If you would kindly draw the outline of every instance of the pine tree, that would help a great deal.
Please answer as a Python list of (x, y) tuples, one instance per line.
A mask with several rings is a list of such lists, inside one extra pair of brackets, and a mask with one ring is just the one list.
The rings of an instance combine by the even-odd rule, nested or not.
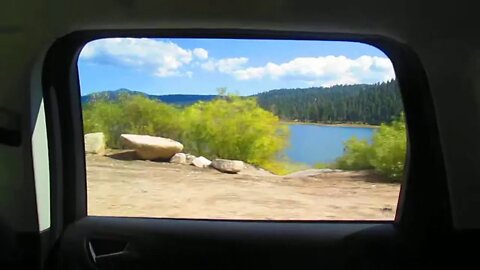
[(265, 109), (269, 110), (280, 117), (285, 120), (297, 120), (312, 122), (358, 122), (370, 124), (378, 124), (391, 121), (395, 117), (399, 115), (403, 110), (399, 88), (396, 81), (393, 80), (388, 82), (369, 85), (364, 84), (354, 85), (339, 85), (326, 88), (322, 87), (271, 90), (257, 95), (258, 103)]

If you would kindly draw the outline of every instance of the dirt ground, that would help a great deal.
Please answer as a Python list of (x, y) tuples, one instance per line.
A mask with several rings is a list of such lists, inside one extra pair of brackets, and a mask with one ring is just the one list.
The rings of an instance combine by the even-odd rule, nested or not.
[(125, 160), (103, 156), (87, 155), (88, 211), (90, 215), (147, 217), (230, 219), (287, 220), (390, 220), (394, 219), (400, 184), (380, 182), (378, 177), (369, 172), (341, 172), (319, 173), (305, 172), (287, 176), (277, 176), (265, 171), (250, 167), (238, 174), (225, 174), (210, 168), (203, 169), (192, 166), (149, 161)]

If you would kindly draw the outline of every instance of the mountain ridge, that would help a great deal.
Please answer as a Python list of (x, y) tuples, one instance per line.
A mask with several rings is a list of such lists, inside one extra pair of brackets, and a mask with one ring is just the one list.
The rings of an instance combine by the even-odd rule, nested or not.
[[(341, 85), (326, 87), (292, 88), (274, 89), (249, 96), (256, 97), (259, 105), (264, 109), (270, 111), (284, 120), (291, 120), (305, 122), (334, 123), (338, 122), (371, 124), (376, 125), (385, 122), (389, 122), (400, 114), (403, 110), (403, 106), (399, 87), (396, 80), (386, 82), (371, 84)], [(122, 88), (117, 90), (100, 92), (80, 97), (84, 105), (96, 96), (103, 96), (113, 100), (125, 93), (142, 95), (152, 99), (179, 106), (187, 106), (199, 101), (209, 101), (217, 97), (216, 95), (175, 94), (163, 95), (153, 95)]]
[(218, 95), (206, 95), (184, 94), (178, 94), (156, 95), (152, 95), (137, 91), (124, 88), (122, 88), (115, 90), (107, 90), (81, 96), (81, 103), (85, 104), (92, 100), (96, 96), (105, 96), (109, 99), (114, 100), (118, 98), (122, 94), (129, 94), (140, 95), (145, 96), (151, 99), (158, 100), (166, 103), (178, 105), (189, 105), (194, 103), (198, 101), (208, 101), (213, 99)]

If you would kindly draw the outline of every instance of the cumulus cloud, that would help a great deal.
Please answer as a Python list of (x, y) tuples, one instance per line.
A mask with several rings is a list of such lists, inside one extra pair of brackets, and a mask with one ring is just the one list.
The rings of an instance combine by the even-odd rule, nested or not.
[(186, 49), (173, 42), (153, 39), (121, 38), (110, 38), (93, 41), (86, 45), (80, 55), (81, 59), (103, 64), (108, 64), (126, 67), (144, 71), (159, 77), (182, 76), (191, 78), (195, 69), (199, 67), (205, 71), (227, 74), (240, 81), (268, 79), (276, 80), (280, 79), (291, 80), (302, 82), (306, 85), (315, 85), (328, 86), (339, 84), (372, 83), (389, 80), (395, 77), (393, 66), (388, 58), (364, 55), (357, 58), (330, 55), (317, 57), (298, 57), (286, 62), (269, 62), (262, 65), (249, 65), (249, 57), (236, 57), (217, 59), (209, 57), (209, 52), (203, 48)]
[(202, 60), (204, 60), (208, 58), (208, 51), (202, 48), (196, 48), (193, 50), (193, 54), (198, 58)]
[(83, 49), (80, 55), (80, 59), (88, 60), (99, 63), (126, 66), (148, 71), (155, 75), (160, 77), (177, 76), (191, 76), (192, 72), (182, 72), (182, 67), (189, 64), (195, 59), (204, 60), (208, 58), (208, 51), (201, 48), (196, 48), (192, 50), (185, 49), (172, 42), (149, 39), (125, 38), (109, 38), (89, 42)]
[(348, 58), (344, 56), (331, 56), (311, 57), (299, 57), (284, 63), (276, 63), (270, 62), (262, 66), (252, 67), (244, 67), (248, 60), (246, 57), (233, 58), (229, 58), (218, 60), (210, 60), (201, 66), (208, 71), (217, 71), (231, 75), (238, 80), (249, 80), (269, 78), (274, 79), (286, 78), (304, 81), (308, 85), (316, 85), (329, 86), (337, 84), (371, 83), (393, 79), (395, 76), (392, 64), (388, 58), (373, 56), (362, 56), (355, 59)]
[(218, 71), (220, 72), (229, 74), (243, 67), (243, 65), (247, 63), (248, 62), (248, 58), (244, 57), (238, 57), (234, 58), (226, 58), (218, 60), (210, 60), (200, 66), (207, 71)]

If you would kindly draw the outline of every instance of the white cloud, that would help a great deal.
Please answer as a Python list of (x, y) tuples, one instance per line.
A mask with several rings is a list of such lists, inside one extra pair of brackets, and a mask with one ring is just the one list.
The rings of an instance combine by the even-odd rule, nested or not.
[(88, 43), (82, 50), (80, 56), (80, 58), (87, 59), (93, 58), (95, 56), (96, 52), (94, 46), (93, 47), (92, 43)]
[(249, 65), (249, 57), (236, 57), (219, 59), (209, 58), (209, 52), (204, 48), (185, 49), (173, 42), (150, 39), (124, 38), (110, 38), (90, 42), (85, 46), (80, 55), (81, 59), (98, 63), (109, 64), (131, 68), (148, 72), (158, 77), (183, 76), (191, 78), (193, 74), (192, 70), (200, 67), (207, 71), (227, 74), (240, 81), (250, 80), (271, 79), (276, 80), (280, 79), (300, 81), (307, 85), (314, 85), (329, 86), (337, 84), (374, 83), (389, 80), (395, 77), (393, 67), (389, 59), (385, 57), (369, 56), (365, 55), (354, 59), (343, 56), (298, 57), (284, 63), (269, 62), (259, 66)]
[(208, 51), (202, 48), (196, 48), (193, 50), (193, 54), (198, 58), (202, 60), (204, 60), (208, 58)]
[(210, 71), (217, 71), (231, 75), (238, 80), (250, 80), (267, 78), (274, 79), (286, 78), (304, 81), (308, 85), (316, 85), (329, 86), (337, 84), (371, 83), (393, 79), (395, 76), (392, 64), (388, 58), (373, 56), (362, 56), (355, 59), (348, 58), (344, 56), (336, 56), (331, 55), (319, 57), (299, 57), (287, 62), (278, 64), (270, 62), (262, 66), (252, 67), (244, 67), (248, 60), (246, 57), (233, 58), (229, 58), (218, 60), (211, 60), (202, 65), (203, 68)]
[(83, 49), (80, 55), (81, 59), (102, 63), (118, 65), (146, 70), (159, 77), (178, 76), (190, 76), (193, 74), (182, 71), (182, 67), (191, 63), (195, 57), (202, 60), (208, 58), (208, 53), (205, 49), (199, 48), (192, 50), (185, 49), (172, 42), (151, 39), (123, 38), (109, 38), (107, 39), (96, 40), (87, 44)]
[(210, 60), (207, 62), (201, 65), (202, 68), (208, 71), (217, 71), (228, 74), (233, 72), (238, 69), (242, 68), (242, 66), (248, 62), (248, 58), (244, 57), (237, 57), (235, 58), (226, 58), (218, 60)]

